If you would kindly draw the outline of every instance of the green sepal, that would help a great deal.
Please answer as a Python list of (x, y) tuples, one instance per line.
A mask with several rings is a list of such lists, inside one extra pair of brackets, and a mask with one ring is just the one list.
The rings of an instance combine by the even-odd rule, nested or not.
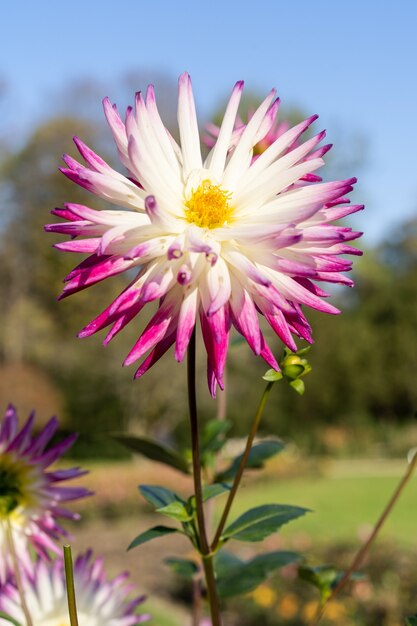
[(417, 615), (413, 616), (410, 616), (405, 619), (405, 622), (406, 626), (417, 626)]
[[(277, 439), (268, 439), (255, 444), (252, 447), (246, 464), (245, 469), (260, 469), (264, 466), (265, 461), (281, 452), (285, 447), (283, 442)], [(221, 481), (234, 478), (239, 468), (243, 455), (241, 453), (232, 461), (231, 465), (222, 472), (218, 473), (215, 478), (216, 481)]]
[(283, 376), (281, 371), (277, 371), (273, 369), (269, 369), (263, 376), (262, 378), (266, 381), (271, 382), (275, 382), (280, 380), (284, 377)]
[[(337, 586), (346, 572), (339, 570), (333, 566), (329, 565), (312, 566), (306, 565), (301, 565), (298, 570), (298, 577), (303, 580), (310, 583), (319, 590), (321, 602), (325, 602), (330, 597), (332, 592)], [(350, 578), (352, 580), (360, 580), (365, 577), (359, 573), (353, 573)]]
[(128, 551), (136, 547), (154, 539), (160, 538), (167, 535), (175, 533), (182, 532), (180, 530), (175, 528), (163, 526), (155, 526), (140, 534), (130, 543), (127, 549)]
[(299, 379), (296, 379), (291, 381), (290, 380), (289, 384), (299, 395), (303, 395), (305, 391), (305, 384), (303, 380)]
[(252, 591), (272, 573), (276, 570), (300, 559), (300, 555), (293, 552), (278, 551), (258, 556), (251, 560), (246, 562), (241, 561), (235, 557), (230, 559), (228, 564), (223, 561), (222, 566), (217, 568), (218, 576), (218, 590), (219, 594), (222, 598), (243, 594)]
[(188, 579), (192, 579), (199, 571), (198, 565), (192, 560), (174, 557), (165, 558), (163, 562), (167, 565), (177, 574)]
[(193, 515), (188, 509), (185, 504), (179, 501), (174, 501), (161, 508), (156, 509), (156, 512), (160, 513), (180, 522), (188, 522), (193, 519)]
[(283, 525), (304, 515), (309, 510), (304, 508), (291, 505), (273, 504), (256, 507), (247, 511), (235, 520), (224, 532), (222, 536), (222, 541), (226, 541), (232, 538), (236, 540), (252, 542), (260, 541), (278, 530)]
[(188, 462), (176, 451), (155, 441), (149, 439), (127, 435), (113, 435), (113, 438), (120, 443), (133, 452), (141, 454), (147, 458), (167, 465), (185, 474), (190, 474), (190, 468)]
[(164, 487), (159, 486), (155, 485), (140, 485), (139, 490), (143, 497), (151, 504), (157, 509), (165, 507), (174, 502), (179, 502), (183, 504), (185, 503), (183, 499), (179, 497), (176, 493)]
[(290, 379), (294, 380), (298, 378), (299, 376), (303, 374), (305, 369), (303, 365), (297, 364), (293, 364), (285, 367), (285, 376)]
[(22, 624), (4, 612), (0, 611), (0, 618), (4, 619), (4, 620), (9, 622), (15, 626), (22, 626)]

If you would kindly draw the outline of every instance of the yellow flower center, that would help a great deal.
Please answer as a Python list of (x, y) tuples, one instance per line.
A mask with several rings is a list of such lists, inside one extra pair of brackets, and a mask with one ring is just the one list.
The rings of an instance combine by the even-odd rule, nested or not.
[(0, 455), (0, 520), (8, 518), (14, 514), (18, 513), (17, 509), (22, 506), (26, 506), (34, 503), (30, 494), (31, 478), (31, 469), (25, 464), (16, 460), (7, 454)]
[(220, 187), (212, 184), (210, 180), (204, 180), (196, 190), (193, 190), (190, 198), (185, 204), (186, 208), (185, 213), (187, 221), (196, 225), (202, 228), (207, 228), (211, 229), (221, 227), (230, 223), (233, 211), (229, 204), (231, 194)]

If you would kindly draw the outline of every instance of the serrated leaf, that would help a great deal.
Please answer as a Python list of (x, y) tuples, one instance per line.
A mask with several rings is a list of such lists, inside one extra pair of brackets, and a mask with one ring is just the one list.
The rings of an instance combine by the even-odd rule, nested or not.
[(165, 464), (186, 474), (190, 474), (189, 464), (179, 453), (155, 441), (140, 437), (136, 437), (125, 435), (113, 435), (113, 438), (130, 450), (140, 454), (149, 459)]
[(266, 381), (271, 382), (275, 382), (282, 379), (283, 377), (282, 372), (274, 370), (275, 369), (269, 369), (263, 376), (262, 378)]
[(237, 564), (231, 567), (226, 574), (218, 578), (218, 587), (219, 595), (223, 597), (228, 597), (245, 593), (251, 591), (267, 578), (274, 571), (289, 564), (299, 560), (300, 556), (296, 553), (292, 552), (274, 552), (258, 556), (247, 562)]
[[(246, 465), (246, 469), (258, 469), (264, 466), (265, 461), (282, 451), (285, 447), (282, 441), (278, 440), (270, 439), (257, 443), (252, 447)], [(241, 454), (236, 457), (228, 468), (216, 475), (216, 480), (219, 481), (232, 479), (238, 471), (241, 461), (243, 455)]]
[(19, 622), (6, 613), (2, 611), (0, 611), (0, 618), (4, 619), (4, 620), (9, 622), (15, 626), (22, 626)]
[(164, 563), (170, 567), (174, 572), (186, 578), (191, 579), (198, 573), (199, 569), (197, 564), (192, 560), (173, 557), (169, 557), (164, 559)]
[(303, 395), (305, 391), (305, 386), (304, 381), (300, 379), (296, 379), (289, 382), (289, 384), (299, 395)]
[(136, 547), (154, 539), (160, 538), (167, 535), (175, 533), (180, 532), (178, 529), (170, 527), (162, 526), (155, 526), (140, 534), (130, 543), (127, 549), (128, 551)]
[(193, 517), (189, 512), (186, 507), (182, 502), (178, 501), (174, 501), (163, 507), (156, 509), (157, 512), (167, 516), (175, 520), (182, 522), (186, 522), (190, 521)]
[(304, 508), (290, 505), (274, 504), (264, 505), (249, 510), (235, 520), (224, 532), (222, 536), (222, 540), (227, 540), (231, 538), (236, 540), (253, 542), (260, 541), (276, 531), (283, 525), (305, 514), (309, 510)]
[(142, 495), (147, 501), (158, 509), (166, 506), (174, 502), (184, 503), (184, 501), (174, 492), (166, 488), (160, 486), (154, 485), (140, 485), (139, 490)]

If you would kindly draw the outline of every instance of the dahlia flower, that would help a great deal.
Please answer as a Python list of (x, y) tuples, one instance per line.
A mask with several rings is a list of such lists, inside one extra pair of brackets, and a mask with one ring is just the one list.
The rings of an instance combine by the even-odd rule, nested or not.
[(68, 450), (76, 439), (76, 435), (71, 435), (59, 443), (46, 448), (57, 429), (57, 420), (53, 417), (38, 435), (34, 436), (32, 432), (34, 417), (33, 412), (19, 431), (17, 414), (14, 406), (9, 406), (0, 425), (0, 582), (5, 580), (12, 564), (8, 538), (10, 528), (17, 554), (24, 568), (30, 567), (29, 544), (39, 554), (46, 557), (49, 550), (59, 554), (61, 550), (53, 542), (66, 532), (58, 522), (56, 518), (78, 519), (79, 515), (62, 507), (62, 503), (90, 495), (89, 491), (81, 487), (67, 487), (56, 484), (86, 474), (79, 468), (63, 469), (50, 472), (45, 470), (64, 453)]
[[(112, 580), (108, 580), (103, 569), (102, 559), (91, 560), (91, 551), (77, 558), (74, 564), (74, 582), (79, 626), (134, 626), (148, 619), (148, 615), (135, 615), (136, 607), (145, 599), (141, 596), (131, 600), (127, 598), (133, 586), (126, 584), (127, 573), (123, 573)], [(57, 559), (52, 565), (40, 560), (33, 564), (30, 572), (23, 575), (23, 588), (28, 609), (35, 626), (70, 626), (67, 601), (64, 565), (62, 559)], [(0, 610), (22, 624), (26, 622), (21, 606), (18, 590), (12, 581), (8, 581), (6, 585), (0, 589)], [(0, 617), (0, 626), (10, 626), (10, 622)]]
[(285, 345), (296, 351), (294, 336), (312, 342), (311, 329), (302, 310), (303, 305), (331, 314), (340, 312), (324, 299), (328, 294), (316, 285), (316, 281), (353, 285), (343, 272), (350, 269), (352, 263), (339, 255), (361, 253), (345, 243), (362, 234), (333, 222), (364, 207), (350, 204), (346, 196), (357, 179), (324, 182), (313, 172), (321, 166), (329, 145), (318, 146), (325, 136), (323, 131), (299, 145), (300, 136), (318, 116), (311, 117), (281, 135), (253, 162), (254, 147), (268, 135), (275, 121), (280, 103), (273, 89), (238, 134), (233, 131), (244, 82), (238, 82), (233, 89), (216, 142), (203, 162), (192, 88), (188, 73), (179, 78), (178, 118), (180, 145), (174, 140), (161, 121), (156, 104), (153, 86), (148, 87), (145, 98), (138, 92), (134, 109), (129, 106), (123, 123), (116, 108), (106, 97), (103, 107), (122, 163), (128, 170), (127, 177), (114, 170), (78, 138), (74, 140), (86, 166), (65, 154), (63, 173), (74, 182), (122, 209), (98, 211), (79, 204), (68, 204), (52, 213), (67, 221), (46, 226), (46, 230), (69, 235), (72, 240), (56, 244), (59, 250), (89, 254), (66, 278), (62, 298), (127, 269), (133, 280), (113, 302), (78, 334), (84, 338), (110, 325), (104, 344), (108, 342), (150, 302), (159, 301), (157, 310), (124, 361), (126, 366), (144, 357), (134, 376), (140, 377), (175, 343), (175, 359), (182, 361), (199, 316), (208, 359), (208, 384), (213, 396), (218, 385), (223, 389), (223, 375), (231, 326), (243, 335), (253, 352), (263, 357), (271, 368), (279, 367), (261, 329), (258, 315), (263, 316)]

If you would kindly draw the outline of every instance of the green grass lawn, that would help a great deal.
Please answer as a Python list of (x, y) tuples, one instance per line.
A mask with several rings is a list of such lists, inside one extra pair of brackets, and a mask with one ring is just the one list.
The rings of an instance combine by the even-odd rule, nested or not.
[[(277, 503), (294, 504), (311, 509), (311, 513), (283, 528), (282, 532), (289, 536), (299, 533), (309, 533), (314, 541), (355, 540), (360, 532), (374, 525), (395, 489), (405, 468), (405, 462), (385, 462), (368, 460), (364, 462), (334, 462), (324, 476), (305, 476), (297, 478), (271, 480), (249, 484), (241, 489), (232, 512), (231, 519), (251, 507), (266, 503)], [(381, 532), (381, 536), (399, 541), (405, 544), (417, 544), (417, 478), (413, 477), (407, 485), (398, 502)]]

